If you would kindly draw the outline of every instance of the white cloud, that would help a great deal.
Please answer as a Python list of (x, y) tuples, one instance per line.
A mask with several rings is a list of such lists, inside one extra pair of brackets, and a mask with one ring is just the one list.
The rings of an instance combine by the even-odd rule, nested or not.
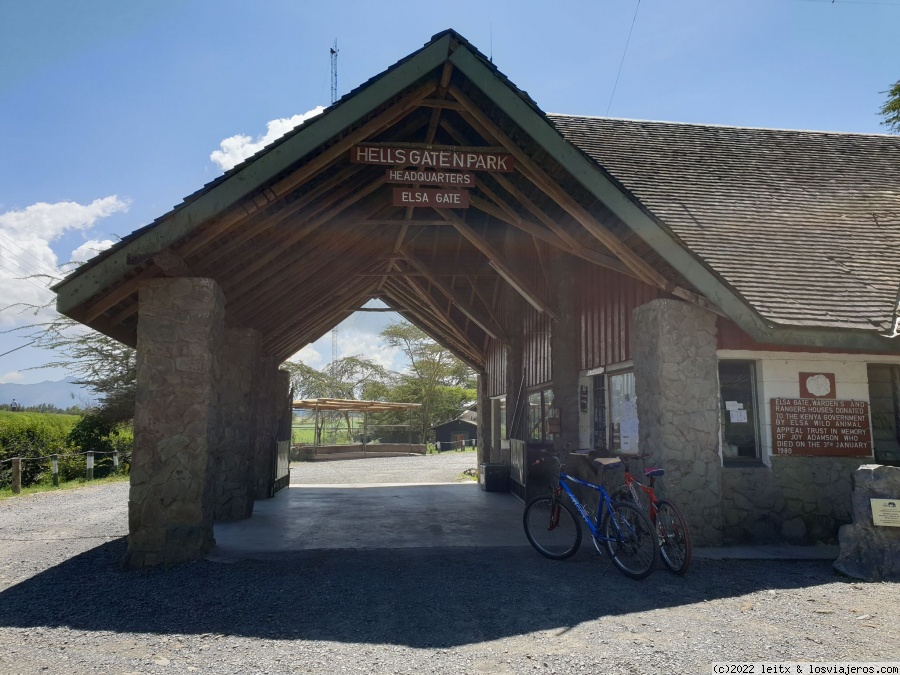
[(322, 113), (325, 109), (322, 105), (304, 113), (287, 118), (280, 118), (267, 122), (267, 133), (254, 139), (249, 136), (239, 134), (222, 140), (220, 144), (220, 150), (216, 150), (211, 153), (210, 159), (222, 169), (226, 171), (243, 161), (305, 121)]
[(0, 376), (0, 384), (9, 384), (19, 382), (24, 379), (24, 375), (19, 371), (12, 371)]
[(103, 240), (89, 240), (81, 245), (72, 252), (70, 259), (70, 264), (80, 264), (92, 258), (101, 252), (113, 246), (116, 242), (112, 240), (107, 239)]
[(119, 212), (125, 212), (128, 208), (128, 202), (113, 195), (105, 198), (95, 200), (90, 204), (84, 205), (73, 202), (59, 202), (52, 204), (41, 202), (29, 206), (22, 210), (15, 210), (0, 214), (0, 228), (19, 237), (40, 239), (46, 241), (53, 241), (67, 231), (72, 229), (89, 230), (97, 220)]
[[(22, 321), (21, 305), (42, 306), (53, 300), (53, 294), (47, 288), (60, 277), (57, 256), (50, 244), (69, 231), (87, 231), (100, 219), (128, 210), (128, 202), (113, 195), (83, 205), (75, 202), (37, 203), (20, 210), (12, 210), (0, 214), (0, 326), (11, 326)], [(79, 252), (89, 245), (103, 246), (106, 242), (89, 242), (75, 250)], [(33, 310), (26, 315), (29, 320), (34, 320), (33, 315), (37, 313)], [(4, 309), (18, 303), (18, 308)]]
[(358, 331), (348, 331), (341, 333), (339, 328), (338, 337), (338, 358), (360, 355), (389, 370), (395, 370), (397, 366), (397, 360), (401, 353), (399, 349), (386, 346), (380, 336), (376, 334)]
[(298, 361), (302, 362), (311, 367), (317, 368), (323, 365), (323, 359), (321, 354), (310, 344), (309, 344), (291, 357), (290, 360)]

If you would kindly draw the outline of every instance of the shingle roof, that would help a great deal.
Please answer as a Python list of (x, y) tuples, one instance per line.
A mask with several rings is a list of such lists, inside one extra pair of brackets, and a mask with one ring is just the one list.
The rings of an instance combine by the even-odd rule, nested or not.
[(892, 327), (900, 283), (900, 136), (778, 130), (586, 117), (551, 114), (547, 116), (568, 141), (576, 145), (633, 194), (648, 211), (770, 322), (782, 324), (889, 331)]

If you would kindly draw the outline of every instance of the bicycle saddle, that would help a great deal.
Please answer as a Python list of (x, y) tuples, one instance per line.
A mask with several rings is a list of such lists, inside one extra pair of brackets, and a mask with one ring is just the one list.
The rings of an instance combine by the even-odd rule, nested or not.
[(645, 471), (645, 475), (647, 478), (652, 477), (657, 477), (665, 475), (665, 470), (661, 468), (658, 469), (648, 469)]

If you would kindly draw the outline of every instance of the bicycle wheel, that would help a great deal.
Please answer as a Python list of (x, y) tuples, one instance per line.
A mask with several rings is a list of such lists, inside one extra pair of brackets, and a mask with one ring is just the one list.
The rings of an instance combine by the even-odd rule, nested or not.
[(572, 556), (578, 549), (581, 543), (582, 533), (578, 518), (570, 506), (558, 499), (551, 499), (550, 494), (533, 498), (526, 506), (523, 518), (525, 533), (532, 546), (541, 554), (551, 559), (562, 560)]
[(645, 514), (633, 503), (620, 501), (612, 503), (612, 513), (606, 514), (603, 527), (604, 535), (610, 539), (606, 544), (607, 550), (613, 562), (620, 571), (627, 576), (636, 579), (643, 579), (652, 572), (659, 549), (658, 537), (652, 524)]
[(683, 517), (676, 507), (667, 500), (660, 500), (656, 503), (657, 509), (657, 515), (656, 522), (660, 546), (660, 557), (667, 568), (676, 574), (683, 575), (687, 570), (691, 561), (691, 543), (687, 527)]

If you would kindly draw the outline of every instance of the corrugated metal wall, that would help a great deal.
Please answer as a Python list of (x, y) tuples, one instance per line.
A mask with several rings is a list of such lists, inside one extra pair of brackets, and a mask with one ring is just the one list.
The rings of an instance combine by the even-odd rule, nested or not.
[(489, 339), (487, 351), (486, 367), (488, 396), (500, 396), (506, 394), (506, 375), (507, 353), (499, 340)]
[(581, 369), (588, 369), (628, 360), (631, 356), (630, 345), (633, 309), (660, 296), (660, 291), (644, 283), (614, 271), (585, 263), (579, 265), (578, 272), (579, 277), (577, 305), (580, 317)]
[(552, 376), (551, 369), (551, 321), (550, 316), (540, 313), (529, 305), (523, 317), (523, 366), (525, 370), (525, 386), (528, 388), (549, 382)]

